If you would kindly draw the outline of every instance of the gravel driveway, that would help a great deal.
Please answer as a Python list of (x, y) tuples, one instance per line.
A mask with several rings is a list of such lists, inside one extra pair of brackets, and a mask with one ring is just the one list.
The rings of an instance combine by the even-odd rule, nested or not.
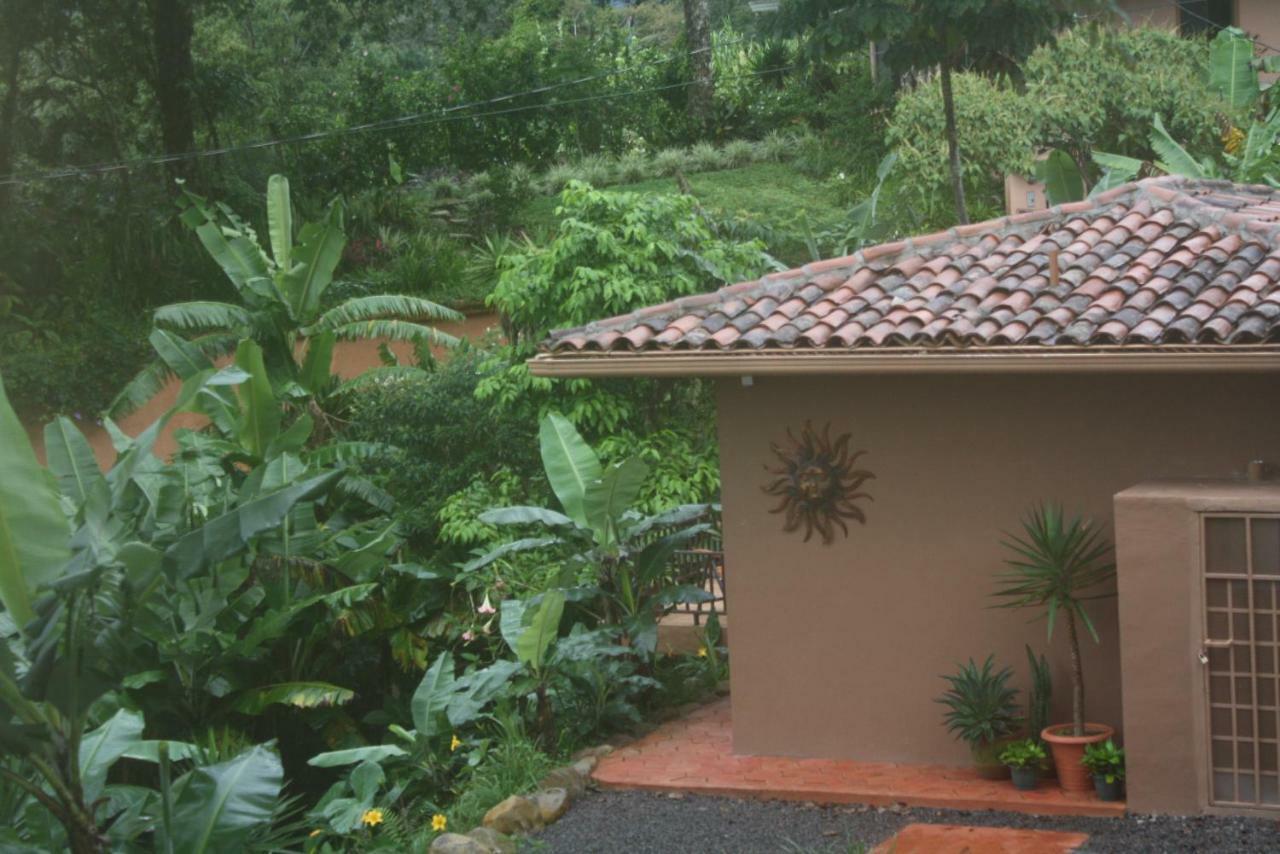
[(823, 807), (811, 804), (770, 801), (752, 801), (692, 795), (675, 796), (636, 791), (613, 791), (588, 794), (575, 803), (563, 818), (533, 838), (529, 850), (570, 854), (631, 854), (689, 852), (746, 854), (750, 852), (841, 853), (867, 850), (911, 822), (990, 825), (1076, 831), (1091, 834), (1084, 852), (1280, 852), (1280, 824), (1273, 820), (1205, 817), (1047, 818), (1010, 813), (848, 806)]

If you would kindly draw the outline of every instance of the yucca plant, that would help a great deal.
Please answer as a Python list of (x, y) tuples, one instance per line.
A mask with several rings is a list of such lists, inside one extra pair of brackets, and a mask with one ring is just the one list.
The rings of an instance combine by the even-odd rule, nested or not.
[(410, 341), (420, 345), (455, 344), (456, 339), (422, 322), (462, 318), (459, 313), (420, 297), (384, 294), (356, 296), (326, 308), (325, 292), (332, 283), (346, 243), (341, 202), (332, 202), (322, 222), (305, 224), (295, 233), (288, 180), (282, 175), (271, 176), (266, 195), (270, 253), (261, 244), (254, 229), (228, 207), (184, 190), (182, 221), (189, 226), (234, 286), (240, 302), (195, 301), (168, 305), (156, 310), (150, 340), (158, 357), (127, 385), (110, 407), (111, 415), (123, 415), (152, 399), (173, 375), (189, 380), (205, 362), (229, 355), (243, 338), (253, 339), (261, 346), (271, 384), (289, 398), (321, 398), (334, 386), (330, 363), (336, 340), (381, 339)]
[(1083, 601), (1111, 596), (1113, 592), (1096, 592), (1086, 595), (1114, 577), (1115, 564), (1107, 560), (1111, 547), (1089, 522), (1078, 516), (1066, 519), (1062, 508), (1054, 504), (1043, 504), (1032, 509), (1023, 522), (1023, 537), (1010, 535), (1003, 545), (1014, 554), (1007, 562), (1009, 569), (997, 576), (998, 589), (992, 594), (1000, 600), (995, 607), (1012, 608), (1036, 608), (1047, 618), (1047, 630), (1050, 641), (1059, 615), (1064, 617), (1067, 627), (1072, 669), (1073, 735), (1084, 735), (1084, 689), (1077, 620), (1082, 623), (1097, 644), (1101, 638), (1083, 605)]
[(1017, 690), (1008, 685), (1013, 672), (1007, 667), (995, 671), (994, 655), (989, 655), (980, 667), (972, 659), (960, 666), (956, 674), (943, 676), (950, 686), (936, 701), (948, 708), (943, 717), (948, 731), (967, 744), (976, 752), (1015, 732), (1019, 723), (1017, 700)]

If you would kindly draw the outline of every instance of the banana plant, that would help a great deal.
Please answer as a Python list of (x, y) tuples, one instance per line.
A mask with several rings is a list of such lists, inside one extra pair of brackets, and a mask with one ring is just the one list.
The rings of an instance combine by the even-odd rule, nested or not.
[(421, 297), (382, 294), (349, 298), (329, 307), (326, 298), (346, 244), (341, 201), (332, 202), (321, 222), (305, 224), (295, 232), (288, 179), (275, 174), (269, 179), (266, 197), (269, 249), (262, 245), (254, 229), (225, 204), (212, 202), (183, 188), (181, 217), (235, 288), (239, 302), (196, 301), (168, 305), (156, 310), (151, 341), (157, 357), (120, 392), (108, 411), (117, 417), (152, 399), (174, 375), (185, 380), (209, 362), (232, 353), (244, 338), (258, 343), (273, 387), (293, 398), (321, 398), (333, 389), (332, 356), (337, 340), (380, 339), (407, 341), (422, 345), (453, 345), (457, 340), (425, 322), (461, 319), (459, 313)]
[(546, 475), (562, 510), (524, 506), (488, 510), (479, 519), (492, 525), (542, 528), (544, 535), (515, 539), (464, 565), (463, 572), (473, 571), (510, 555), (535, 549), (548, 549), (564, 555), (561, 586), (569, 587), (584, 573), (595, 581), (591, 586), (574, 590), (573, 601), (597, 607), (601, 622), (621, 629), (625, 642), (642, 656), (651, 656), (656, 648), (658, 618), (677, 603), (705, 601), (711, 596), (697, 586), (678, 584), (669, 572), (674, 551), (710, 527), (699, 521), (710, 517), (715, 509), (709, 505), (687, 505), (644, 518), (633, 509), (650, 470), (643, 461), (633, 458), (606, 465), (566, 418), (551, 412), (540, 422), (540, 451)]
[[(334, 469), (266, 491), (228, 493), (202, 515), (185, 512), (177, 471), (154, 458), (150, 448), (168, 415), (133, 441), (118, 435), (119, 457), (110, 472), (102, 473), (83, 435), (65, 418), (47, 428), (49, 470), (42, 469), (0, 385), (0, 556), (0, 596), (13, 629), (0, 638), (0, 777), (20, 790), (61, 825), (65, 847), (77, 853), (105, 851), (113, 833), (154, 831), (175, 841), (172, 850), (227, 850), (252, 833), (263, 804), (279, 797), (281, 773), (261, 751), (232, 768), (197, 768), (160, 793), (171, 801), (164, 811), (165, 828), (156, 827), (145, 795), (133, 789), (107, 791), (107, 771), (123, 755), (165, 759), (168, 752), (142, 740), (142, 716), (122, 711), (102, 720), (102, 708), (116, 705), (131, 678), (140, 640), (137, 630), (151, 602), (169, 597), (180, 587), (197, 586), (253, 549), (260, 536), (280, 528), (295, 506), (330, 491), (343, 472)], [(199, 391), (188, 387), (183, 403)]]

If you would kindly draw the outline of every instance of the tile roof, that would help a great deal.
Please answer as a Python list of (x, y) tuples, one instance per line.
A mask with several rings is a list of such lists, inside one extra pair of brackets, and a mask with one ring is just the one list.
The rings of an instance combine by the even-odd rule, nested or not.
[(1268, 187), (1163, 177), (1126, 185), (1082, 202), (961, 227), (928, 236), (868, 248), (852, 256), (825, 261), (552, 334), (542, 346), (541, 361), (597, 354), (780, 352), (793, 351), (886, 352), (905, 349), (989, 353), (1000, 349), (1200, 347), (1280, 343), (1280, 192)]

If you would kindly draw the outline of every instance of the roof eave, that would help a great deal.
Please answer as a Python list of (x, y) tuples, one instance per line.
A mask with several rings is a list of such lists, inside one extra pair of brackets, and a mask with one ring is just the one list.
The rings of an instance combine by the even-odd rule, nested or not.
[(532, 374), (543, 377), (689, 377), (791, 375), (884, 374), (1073, 373), (1116, 372), (1143, 373), (1237, 373), (1280, 372), (1280, 345), (1230, 345), (1211, 348), (1179, 347), (1139, 347), (1129, 346), (1109, 348), (997, 348), (958, 350), (891, 350), (825, 351), (821, 350), (580, 352), (543, 353), (527, 361)]

